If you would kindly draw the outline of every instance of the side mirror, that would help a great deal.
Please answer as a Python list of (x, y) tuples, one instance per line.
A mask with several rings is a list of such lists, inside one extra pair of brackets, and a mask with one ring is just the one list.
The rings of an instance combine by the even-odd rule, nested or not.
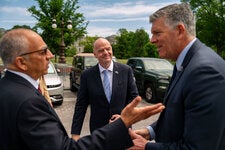
[(80, 63), (77, 63), (77, 68), (83, 69), (80, 67), (82, 67), (82, 63), (78, 62)]
[(57, 68), (56, 70), (58, 74), (59, 73), (61, 72), (60, 69)]
[(140, 66), (136, 66), (135, 69), (139, 71), (143, 71), (143, 68)]

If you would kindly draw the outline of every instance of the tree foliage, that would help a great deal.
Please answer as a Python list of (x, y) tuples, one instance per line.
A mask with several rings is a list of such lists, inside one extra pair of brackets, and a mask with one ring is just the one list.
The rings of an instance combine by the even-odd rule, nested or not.
[[(39, 9), (35, 6), (31, 6), (28, 10), (32, 15), (33, 17), (37, 19), (38, 23), (34, 27), (37, 31), (41, 31), (41, 35), (50, 48), (53, 53), (58, 54), (59, 50), (59, 45), (62, 39), (64, 40), (66, 46), (73, 44), (78, 38), (83, 37), (85, 33), (86, 35), (86, 30), (88, 23), (85, 19), (83, 15), (83, 14), (76, 12), (80, 8), (77, 4), (79, 0), (34, 0), (38, 3)], [(52, 28), (52, 19), (56, 19), (57, 28), (55, 29)], [(72, 22), (72, 26), (73, 26), (71, 30), (67, 29), (67, 25), (68, 25), (67, 21), (68, 21), (71, 20)]]
[(95, 41), (95, 39), (96, 41), (98, 37), (96, 36), (92, 37), (88, 36), (86, 36), (84, 40), (79, 43), (81, 46), (82, 44), (84, 48), (84, 52), (87, 53), (92, 53), (93, 51), (93, 44)]
[(12, 29), (22, 28), (34, 30), (36, 32), (38, 32), (30, 27), (31, 26), (25, 25), (15, 25), (15, 27), (14, 25)]
[(216, 50), (218, 54), (224, 57), (223, 54), (225, 51), (225, 29), (224, 31), (225, 23), (225, 4), (224, 0), (182, 0), (183, 2), (187, 2), (191, 5), (192, 9), (196, 16), (196, 25), (197, 37), (202, 41), (208, 45)]
[(116, 37), (116, 41), (114, 45), (113, 43), (114, 54), (117, 58), (122, 59), (126, 59), (130, 57), (158, 57), (157, 51), (155, 46), (154, 45), (150, 43), (150, 41), (148, 33), (143, 30), (145, 29), (138, 29), (134, 32), (130, 31), (128, 31), (125, 29), (119, 29)]

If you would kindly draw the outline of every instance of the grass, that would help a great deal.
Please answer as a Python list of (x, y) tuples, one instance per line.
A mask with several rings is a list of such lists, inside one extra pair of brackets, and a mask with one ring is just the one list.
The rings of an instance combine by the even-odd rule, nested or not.
[(118, 62), (124, 64), (128, 63), (127, 62), (127, 59), (117, 59)]
[[(66, 64), (71, 65), (72, 65), (73, 57), (66, 57)], [(54, 63), (56, 63), (58, 62), (54, 59), (56, 58), (54, 58), (50, 60)]]

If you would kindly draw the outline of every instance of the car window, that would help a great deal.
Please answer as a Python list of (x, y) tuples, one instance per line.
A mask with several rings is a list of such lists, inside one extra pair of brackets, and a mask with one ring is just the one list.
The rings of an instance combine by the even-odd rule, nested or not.
[(129, 59), (127, 64), (133, 69), (135, 68), (135, 60), (130, 59), (130, 61)]
[(85, 57), (84, 64), (85, 62), (85, 68), (88, 68), (94, 66), (98, 63), (98, 60), (94, 57)]
[(136, 63), (136, 68), (138, 66), (142, 68), (144, 68), (143, 62), (141, 60), (137, 60)]
[(171, 65), (169, 62), (162, 60), (147, 60), (147, 59), (143, 61), (145, 65), (146, 70), (169, 70), (173, 69), (172, 63)]

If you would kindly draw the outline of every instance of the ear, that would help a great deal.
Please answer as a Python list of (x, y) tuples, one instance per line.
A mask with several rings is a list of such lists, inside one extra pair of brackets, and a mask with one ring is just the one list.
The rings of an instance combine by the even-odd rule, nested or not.
[(186, 30), (185, 26), (183, 26), (185, 25), (181, 23), (177, 25), (178, 33), (178, 34), (180, 38), (185, 34)]
[(184, 24), (181, 23), (177, 25), (177, 26), (179, 33), (179, 34), (183, 34), (184, 33), (186, 29), (184, 25)]
[(26, 62), (27, 62), (25, 58), (24, 57), (20, 57), (20, 56), (16, 58), (15, 65), (20, 69), (24, 71), (28, 70), (27, 69), (27, 65)]
[(97, 58), (96, 54), (97, 55), (95, 52), (95, 50), (93, 53), (96, 59)]

